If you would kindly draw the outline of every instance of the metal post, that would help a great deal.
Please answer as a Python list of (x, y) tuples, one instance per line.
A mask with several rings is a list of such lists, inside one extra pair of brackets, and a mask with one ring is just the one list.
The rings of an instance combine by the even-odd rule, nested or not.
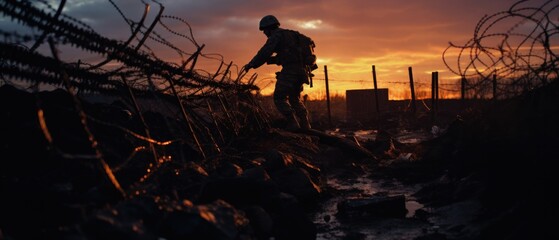
[(439, 75), (437, 70), (435, 73), (435, 111), (438, 111), (439, 109), (439, 102), (440, 104), (439, 97), (439, 79), (438, 77)]
[(327, 106), (328, 116), (329, 126), (332, 126), (331, 115), (330, 101), (329, 90), (328, 74), (327, 65), (324, 65), (325, 82), (326, 90), (326, 94)]
[(436, 72), (432, 72), (432, 82), (431, 99), (431, 109), (430, 109), (432, 121), (434, 122), (435, 121), (436, 97)]
[(431, 100), (431, 112), (434, 113), (435, 107), (436, 89), (436, 72), (432, 72), (432, 83)]
[(380, 115), (379, 101), (378, 96), (377, 80), (376, 76), (376, 72), (375, 65), (372, 65), (372, 72), (374, 84), (374, 92), (375, 100), (377, 115)]
[(435, 73), (435, 80), (436, 92), (435, 90), (436, 106), (438, 110), (439, 105), (438, 107), (439, 101), (439, 77), (438, 77), (439, 75), (437, 70)]
[(408, 68), (410, 84), (411, 98), (412, 98), (411, 101), (412, 101), (411, 104), (412, 111), (415, 115), (416, 111), (416, 101), (414, 87), (413, 75), (412, 71), (412, 67), (411, 66)]
[(497, 100), (497, 76), (495, 72), (493, 75), (493, 100)]
[(461, 97), (462, 103), (465, 99), (465, 90), (466, 80), (465, 76), (462, 76), (461, 81)]
[(379, 105), (378, 90), (377, 85), (376, 70), (375, 65), (372, 65), (372, 72), (374, 84), (374, 90), (375, 102), (377, 114), (377, 130), (379, 130), (381, 129), (381, 125), (380, 110)]

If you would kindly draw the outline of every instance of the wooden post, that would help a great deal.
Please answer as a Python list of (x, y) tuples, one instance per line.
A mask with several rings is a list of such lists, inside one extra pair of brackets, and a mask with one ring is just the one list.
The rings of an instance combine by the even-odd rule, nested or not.
[(416, 111), (416, 101), (414, 87), (413, 75), (412, 71), (412, 67), (411, 66), (408, 68), (410, 84), (411, 96), (412, 99), (410, 100), (412, 101), (411, 104), (412, 111), (415, 115)]
[(379, 105), (378, 90), (377, 85), (376, 70), (375, 65), (372, 65), (372, 72), (374, 84), (374, 90), (375, 102), (377, 114), (377, 130), (380, 130), (381, 128), (380, 110)]
[(466, 80), (465, 76), (462, 76), (461, 81), (461, 99), (463, 103), (465, 99), (465, 90)]
[(436, 79), (435, 81), (436, 76), (436, 72), (432, 72), (432, 83), (431, 100), (431, 112), (434, 113), (435, 108), (436, 88)]
[(435, 119), (436, 97), (436, 72), (432, 72), (432, 83), (431, 100), (431, 110), (430, 108), (431, 114), (431, 116), (433, 123)]
[(325, 82), (326, 90), (326, 96), (327, 106), (328, 116), (329, 126), (332, 126), (331, 115), (330, 101), (329, 90), (328, 74), (327, 65), (324, 65)]
[(378, 96), (377, 80), (376, 76), (376, 72), (375, 65), (372, 65), (372, 72), (374, 84), (374, 90), (375, 102), (376, 106), (377, 116), (380, 115), (379, 101)]
[(494, 101), (497, 100), (497, 76), (495, 72), (493, 75), (493, 99)]
[(435, 104), (435, 108), (437, 112), (439, 109), (439, 79), (438, 77), (439, 75), (437, 70), (435, 73)]

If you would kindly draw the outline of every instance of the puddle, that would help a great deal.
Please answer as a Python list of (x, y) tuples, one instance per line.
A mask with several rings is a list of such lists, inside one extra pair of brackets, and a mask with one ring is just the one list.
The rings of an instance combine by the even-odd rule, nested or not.
[(356, 191), (360, 193), (360, 195), (370, 196), (373, 194), (378, 192), (378, 188), (375, 183), (373, 183), (371, 179), (369, 179), (365, 176), (359, 177), (354, 179), (346, 180), (342, 180), (335, 178), (331, 178), (327, 179), (326, 183), (332, 188), (342, 191)]
[(429, 140), (433, 138), (433, 133), (421, 130), (420, 130), (418, 131), (403, 131), (394, 136), (393, 135), (394, 139), (401, 143), (412, 144), (420, 143)]
[(377, 134), (377, 130), (358, 130), (354, 132), (354, 136), (361, 142), (370, 141), (375, 141), (376, 139)]
[[(414, 144), (423, 142), (431, 139), (435, 136), (439, 135), (441, 131), (437, 126), (433, 126), (433, 130), (431, 132), (423, 130), (411, 131), (403, 130), (392, 137), (399, 142), (409, 144)], [(360, 142), (375, 141), (378, 131), (376, 130), (361, 130), (344, 132), (339, 129), (333, 130), (327, 130), (326, 133), (332, 135), (343, 138), (350, 138), (354, 137), (356, 139)]]
[(406, 218), (410, 218), (414, 216), (416, 211), (417, 210), (423, 207), (424, 207), (424, 205), (418, 202), (413, 200), (408, 200), (410, 201), (406, 201), (405, 206), (406, 204), (406, 208), (408, 211), (407, 215), (406, 213)]
[[(324, 182), (333, 193), (333, 196), (320, 204), (320, 210), (312, 214), (311, 218), (316, 224), (318, 232), (317, 240), (336, 239), (384, 239), (388, 240), (397, 239), (414, 239), (425, 234), (426, 229), (431, 229), (430, 223), (415, 217), (416, 210), (425, 207), (411, 195), (421, 189), (420, 185), (404, 185), (395, 179), (372, 179), (367, 173), (357, 177), (349, 177), (345, 175), (337, 175), (331, 171)], [(389, 196), (402, 195), (406, 196), (405, 207), (407, 211), (405, 217), (354, 219), (356, 218), (345, 218), (341, 219), (337, 217), (337, 204), (349, 198), (368, 198), (378, 193), (385, 194)], [(391, 136), (400, 143), (413, 144), (420, 143), (431, 139), (437, 135), (433, 132), (420, 130), (416, 131), (403, 131)], [(353, 138), (359, 141), (375, 141), (377, 134), (377, 130), (363, 130), (344, 132), (339, 129), (326, 132), (339, 137)], [(409, 159), (413, 154), (407, 153), (399, 157)]]
[(340, 129), (336, 129), (334, 130), (326, 130), (325, 132), (330, 135), (332, 135), (343, 138), (354, 137), (359, 141), (372, 141), (376, 140), (377, 130), (367, 130), (347, 131), (341, 131)]
[[(336, 239), (412, 239), (423, 234), (423, 229), (429, 225), (413, 217), (416, 211), (424, 206), (415, 200), (411, 195), (419, 190), (419, 186), (405, 186), (394, 180), (373, 180), (367, 175), (351, 179), (341, 179), (331, 175), (326, 181), (327, 185), (336, 193), (335, 196), (321, 203), (319, 211), (311, 217), (317, 226), (318, 231), (317, 240)], [(360, 197), (365, 198), (381, 192), (391, 195), (404, 195), (406, 198), (405, 206), (407, 210), (406, 216), (402, 218), (362, 219), (341, 219), (337, 217), (337, 204), (345, 199), (355, 197)]]

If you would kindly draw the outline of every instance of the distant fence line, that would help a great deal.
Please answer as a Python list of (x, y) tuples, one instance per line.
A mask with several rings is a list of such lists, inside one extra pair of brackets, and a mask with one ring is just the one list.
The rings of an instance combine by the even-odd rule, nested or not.
[[(527, 1), (519, 1), (515, 3), (507, 10), (483, 17), (477, 24), (472, 38), (465, 45), (450, 44), (443, 53), (442, 59), (447, 68), (459, 78), (453, 83), (437, 83), (438, 91), (460, 93), (460, 98), (498, 98), (505, 99), (544, 85), (551, 81), (555, 81), (559, 75), (559, 22), (556, 18), (559, 14), (559, 2), (551, 0), (545, 2), (540, 6), (528, 6), (533, 2)], [(355, 80), (330, 78), (329, 82), (356, 82), (365, 83), (372, 82), (372, 80)], [(410, 85), (410, 81), (385, 81), (379, 80), (383, 83)], [(433, 83), (413, 81), (415, 85), (425, 86), (429, 87)], [(497, 31), (500, 25), (511, 26), (503, 33)], [(314, 80), (324, 81), (323, 77)]]
[[(443, 98), (460, 98), (467, 99), (471, 98), (476, 99), (489, 99), (498, 98), (502, 99), (514, 96), (526, 90), (525, 85), (519, 85), (516, 79), (500, 78), (494, 73), (489, 80), (476, 77), (460, 79), (447, 79), (444, 84), (439, 82), (438, 71), (437, 74), (437, 90), (440, 91), (440, 95)], [(421, 93), (430, 95), (433, 90), (433, 86), (432, 79), (429, 81), (413, 79), (413, 83), (415, 86), (414, 93), (416, 94)], [(360, 80), (338, 79), (328, 79), (329, 84), (343, 82), (361, 83), (363, 85), (367, 85), (367, 88), (373, 88), (373, 80)], [(397, 85), (403, 85), (407, 86), (409, 95), (406, 95), (411, 99), (410, 81), (383, 81), (382, 79), (377, 82), (384, 84)], [(315, 81), (325, 81), (325, 78), (314, 78)], [(452, 95), (454, 97), (448, 97), (448, 95)]]
[[(431, 106), (424, 105), (432, 114), (436, 112), (441, 89), (445, 91), (460, 91), (460, 98), (464, 100), (469, 98), (480, 99), (503, 99), (513, 97), (528, 91), (545, 85), (552, 81), (556, 81), (559, 75), (559, 46), (554, 46), (559, 40), (559, 25), (552, 19), (559, 14), (559, 2), (550, 0), (545, 2), (540, 7), (526, 6), (529, 1), (522, 0), (515, 3), (507, 10), (483, 17), (476, 26), (473, 38), (461, 46), (452, 43), (443, 53), (443, 61), (450, 71), (461, 78), (454, 84), (443, 84), (457, 86), (454, 90), (447, 88), (440, 88), (438, 72), (432, 72), (431, 87)], [(416, 112), (416, 92), (411, 65), (408, 69), (409, 75), (409, 82), (390, 82), (409, 85), (411, 101), (409, 106), (412, 112)], [(504, 33), (495, 32), (498, 24), (505, 24), (512, 20), (517, 22)], [(453, 50), (458, 50), (457, 65), (450, 65), (448, 54)], [(375, 65), (372, 65), (375, 97), (378, 93)], [(329, 80), (327, 76), (325, 67), (325, 79), (326, 89), (328, 89)], [(378, 97), (375, 101), (377, 105), (376, 109), (379, 113)], [(330, 96), (327, 90), (326, 95), (327, 102)], [(331, 83), (337, 81), (330, 78)], [(529, 29), (521, 28), (528, 25)]]

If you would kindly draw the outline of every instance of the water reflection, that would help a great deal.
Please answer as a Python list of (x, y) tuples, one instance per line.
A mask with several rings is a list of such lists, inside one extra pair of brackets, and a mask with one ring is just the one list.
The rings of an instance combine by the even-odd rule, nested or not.
[[(431, 131), (421, 130), (423, 129), (411, 131), (405, 130), (401, 130), (391, 137), (401, 143), (410, 144), (414, 144), (423, 142), (431, 139), (439, 135), (441, 131), (437, 126), (433, 126), (433, 128)], [(375, 141), (379, 130), (369, 129), (370, 130), (365, 129), (353, 131), (343, 131), (339, 129), (335, 129), (333, 130), (326, 130), (326, 133), (332, 135), (344, 138), (349, 138), (353, 137), (360, 142)]]
[[(401, 236), (401, 239), (412, 239), (422, 234), (422, 229), (426, 223), (415, 220), (415, 212), (424, 206), (413, 198), (412, 194), (419, 190), (420, 186), (405, 186), (396, 180), (379, 180), (373, 179), (367, 174), (362, 176), (350, 179), (339, 178), (332, 175), (325, 181), (333, 193), (332, 197), (321, 203), (320, 210), (311, 217), (318, 228), (318, 232), (317, 239), (341, 239), (357, 237), (356, 239), (393, 239), (387, 235), (397, 236)], [(376, 194), (397, 195), (401, 194), (406, 196), (405, 206), (407, 210), (405, 218), (362, 219), (352, 219), (338, 218), (338, 212), (337, 205), (344, 200), (350, 198), (366, 198)]]
[[(415, 217), (416, 210), (425, 207), (413, 197), (413, 193), (420, 189), (421, 185), (404, 185), (395, 179), (374, 179), (368, 174), (349, 178), (330, 172), (325, 182), (332, 192), (332, 196), (321, 203), (320, 210), (313, 214), (312, 218), (317, 226), (318, 232), (317, 239), (414, 239), (424, 234), (424, 229), (428, 228), (430, 224)], [(407, 211), (405, 217), (383, 218), (348, 219), (338, 216), (337, 204), (349, 198), (366, 198), (380, 194), (388, 196), (401, 195), (406, 196), (405, 207)], [(401, 129), (399, 132), (391, 134), (392, 139), (404, 144), (417, 144), (433, 138), (437, 136), (433, 131), (419, 130), (410, 131)], [(360, 142), (376, 141), (378, 130), (365, 129), (354, 131), (343, 131), (339, 129), (327, 131), (326, 133), (340, 137), (353, 139)], [(407, 161), (414, 157), (412, 153), (402, 153), (397, 157)]]

